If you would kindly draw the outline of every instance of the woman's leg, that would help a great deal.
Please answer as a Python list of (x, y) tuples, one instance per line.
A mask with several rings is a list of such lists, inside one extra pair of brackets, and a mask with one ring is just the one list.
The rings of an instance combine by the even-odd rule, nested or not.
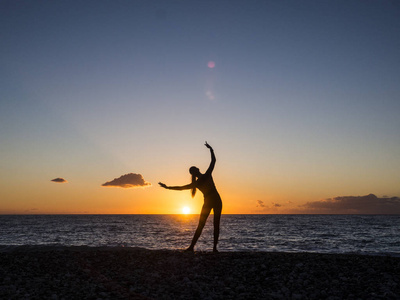
[(198, 226), (196, 230), (191, 244), (187, 250), (188, 251), (193, 251), (194, 249), (194, 247), (198, 239), (199, 238), (204, 227), (207, 219), (211, 211), (211, 208), (212, 207), (203, 205), (200, 216)]
[(215, 207), (214, 208), (214, 243), (213, 252), (218, 252), (217, 247), (219, 237), (220, 227), (220, 222), (222, 210), (222, 201), (219, 206), (219, 204)]

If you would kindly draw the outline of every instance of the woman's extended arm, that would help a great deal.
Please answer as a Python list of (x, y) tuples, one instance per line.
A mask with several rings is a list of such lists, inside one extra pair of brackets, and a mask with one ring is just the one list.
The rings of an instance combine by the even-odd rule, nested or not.
[(211, 147), (206, 141), (205, 146), (210, 149), (211, 157), (211, 162), (209, 167), (206, 172), (206, 173), (211, 174), (214, 168), (216, 162), (216, 158), (212, 147)]
[(168, 186), (163, 183), (159, 182), (159, 185), (164, 188), (174, 190), (182, 190), (191, 189), (193, 187), (193, 183), (187, 185), (181, 186)]

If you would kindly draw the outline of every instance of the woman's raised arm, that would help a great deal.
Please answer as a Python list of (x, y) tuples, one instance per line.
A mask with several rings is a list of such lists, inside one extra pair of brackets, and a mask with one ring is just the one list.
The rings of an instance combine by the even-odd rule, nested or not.
[(210, 149), (211, 157), (211, 162), (209, 167), (206, 172), (207, 173), (209, 174), (212, 173), (213, 170), (216, 162), (216, 158), (212, 147), (211, 147), (206, 141), (205, 146)]

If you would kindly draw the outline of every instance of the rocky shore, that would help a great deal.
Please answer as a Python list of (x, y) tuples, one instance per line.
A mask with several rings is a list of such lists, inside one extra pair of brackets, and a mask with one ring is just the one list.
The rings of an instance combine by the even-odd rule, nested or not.
[(234, 252), (217, 253), (201, 252), (188, 253), (177, 251), (122, 248), (57, 247), (24, 246), (0, 249), (0, 299), (235, 299), (400, 299), (400, 257), (300, 253)]

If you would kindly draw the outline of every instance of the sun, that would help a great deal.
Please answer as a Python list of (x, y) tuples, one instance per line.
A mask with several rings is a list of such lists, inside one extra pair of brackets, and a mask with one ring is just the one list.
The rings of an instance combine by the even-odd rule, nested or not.
[(190, 208), (186, 206), (182, 208), (182, 213), (185, 214), (189, 214), (190, 212)]

